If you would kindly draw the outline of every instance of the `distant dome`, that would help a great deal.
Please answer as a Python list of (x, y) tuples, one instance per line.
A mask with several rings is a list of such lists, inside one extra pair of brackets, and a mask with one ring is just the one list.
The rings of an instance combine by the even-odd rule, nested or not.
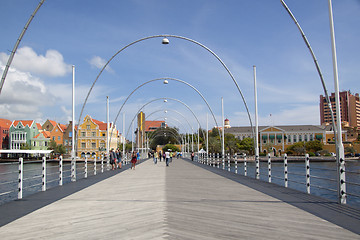
[(226, 118), (224, 121), (224, 127), (227, 128), (231, 128), (230, 124), (230, 120)]

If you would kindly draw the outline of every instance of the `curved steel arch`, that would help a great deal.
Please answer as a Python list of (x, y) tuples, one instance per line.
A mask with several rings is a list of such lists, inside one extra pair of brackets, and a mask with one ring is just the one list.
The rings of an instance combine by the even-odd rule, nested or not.
[(210, 106), (205, 98), (201, 93), (200, 91), (199, 91), (193, 86), (185, 81), (179, 79), (167, 77), (163, 77), (165, 78), (158, 78), (150, 80), (140, 85), (133, 90), (128, 96), (120, 108), (115, 118), (114, 123), (115, 124), (116, 124), (119, 114), (120, 116), (121, 111), (128, 100), (132, 95), (135, 92), (140, 88), (149, 83), (162, 80), (167, 80), (176, 81), (185, 84), (190, 87), (198, 93), (198, 94), (203, 100), (206, 104), (212, 115), (217, 127), (218, 127), (219, 135), (221, 135), (219, 127), (213, 112)]
[(155, 35), (142, 38), (135, 41), (129, 44), (122, 48), (117, 52), (109, 59), (101, 70), (90, 88), (90, 89), (86, 97), (80, 113), (79, 120), (77, 126), (80, 124), (81, 118), (86, 104), (90, 94), (95, 84), (99, 78), (102, 73), (111, 61), (121, 52), (127, 48), (139, 42), (150, 39), (155, 38), (167, 38), (169, 37), (176, 38), (188, 41), (194, 43), (199, 46), (200, 46), (212, 54), (221, 64), (226, 70), (230, 76), (237, 88), (240, 94), (247, 112), (252, 131), (252, 132), (254, 136), (254, 131), (252, 122), (251, 118), (247, 104), (238, 84), (233, 75), (229, 69), (221, 59), (210, 49), (204, 45), (192, 39), (181, 36), (165, 34), (161, 34), (163, 35)]
[(9, 69), (15, 54), (20, 43), (23, 37), (31, 22), (40, 8), (44, 2), (46, 0), (41, 0), (36, 8), (28, 20), (18, 38), (9, 57), (3, 73), (2, 76), (0, 86), (0, 95)]
[[(153, 100), (152, 100), (143, 105), (138, 111), (135, 115), (131, 122), (133, 122), (134, 121), (136, 117), (144, 107), (151, 103), (159, 100), (163, 100), (168, 99), (176, 101), (182, 104), (188, 108), (191, 112), (197, 121), (200, 127), (201, 127), (201, 125), (198, 119), (195, 114), (188, 105), (187, 105), (183, 102), (177, 99), (169, 98), (158, 98)], [(130, 124), (127, 132), (129, 131), (130, 127), (133, 124)]]
[[(147, 116), (144, 118), (146, 119), (152, 115), (159, 112), (163, 112), (165, 110), (160, 109), (160, 110), (155, 111), (151, 113)], [(184, 119), (185, 119), (189, 126), (191, 131), (194, 132), (194, 130), (188, 121), (183, 115)], [(179, 113), (181, 115), (180, 112), (176, 111), (177, 110), (168, 109), (165, 111), (170, 111)], [(180, 123), (181, 123), (178, 119), (177, 121)], [(175, 121), (175, 118), (171, 118), (174, 119)], [(153, 120), (154, 121), (157, 119)], [(169, 117), (168, 115), (167, 117)]]

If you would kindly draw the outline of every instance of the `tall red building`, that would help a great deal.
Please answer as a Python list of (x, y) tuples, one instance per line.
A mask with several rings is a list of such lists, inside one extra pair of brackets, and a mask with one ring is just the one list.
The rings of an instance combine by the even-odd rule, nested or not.
[[(357, 93), (354, 95), (351, 94), (350, 91), (344, 91), (339, 93), (340, 99), (340, 107), (341, 121), (343, 125), (351, 127), (360, 127), (360, 107), (359, 94)], [(330, 110), (323, 95), (320, 95), (320, 118), (321, 124), (325, 124), (327, 125), (332, 123), (331, 115)], [(336, 120), (336, 115), (338, 112), (336, 108), (335, 99), (335, 93), (332, 93), (330, 97), (329, 97), (334, 114), (335, 122)]]

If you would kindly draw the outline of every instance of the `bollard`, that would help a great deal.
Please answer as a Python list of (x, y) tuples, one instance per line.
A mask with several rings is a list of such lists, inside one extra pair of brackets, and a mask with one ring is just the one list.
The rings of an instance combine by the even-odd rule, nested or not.
[(88, 174), (87, 169), (87, 156), (85, 156), (85, 161), (84, 172), (85, 170), (84, 178), (87, 178)]
[(23, 158), (19, 158), (19, 164), (18, 168), (19, 172), (18, 179), (18, 199), (22, 199), (23, 191)]
[(284, 157), (284, 183), (285, 187), (288, 187), (288, 166), (287, 155), (285, 152)]
[(42, 191), (46, 191), (46, 157), (42, 157)]
[(63, 158), (64, 157), (60, 156), (59, 161), (59, 186), (62, 186), (63, 184)]
[(308, 194), (310, 194), (310, 167), (309, 158), (309, 154), (305, 154), (305, 160), (306, 176), (306, 189)]
[(247, 176), (247, 158), (245, 154), (244, 159), (244, 176)]
[(271, 157), (269, 152), (268, 157), (268, 182), (271, 183)]

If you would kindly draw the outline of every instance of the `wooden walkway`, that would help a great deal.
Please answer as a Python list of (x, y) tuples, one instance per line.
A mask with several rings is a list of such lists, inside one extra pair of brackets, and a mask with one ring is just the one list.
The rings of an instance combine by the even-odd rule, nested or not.
[[(222, 176), (196, 164), (183, 159), (174, 159), (170, 166), (166, 167), (163, 161), (155, 165), (150, 160), (137, 165), (136, 170), (125, 170), (106, 179), (74, 193), (32, 212), (0, 227), (0, 239), (158, 239), (316, 239), (360, 239), (359, 232), (350, 231), (304, 210), (285, 201), (274, 197), (239, 183), (248, 179), (234, 174), (223, 172), (232, 178)], [(51, 195), (42, 193), (41, 197), (33, 197), (31, 201), (51, 201)], [(0, 207), (0, 217), (4, 217), (6, 204)], [(359, 227), (360, 220), (354, 215), (352, 223)], [(23, 200), (9, 203), (9, 207), (29, 200)], [(317, 206), (323, 204), (305, 200), (311, 204)], [(69, 186), (63, 186), (54, 191), (60, 191)], [(249, 180), (250, 186), (255, 184), (253, 180)], [(270, 189), (263, 184), (259, 188)], [(305, 204), (303, 200), (299, 200), (299, 204)]]

